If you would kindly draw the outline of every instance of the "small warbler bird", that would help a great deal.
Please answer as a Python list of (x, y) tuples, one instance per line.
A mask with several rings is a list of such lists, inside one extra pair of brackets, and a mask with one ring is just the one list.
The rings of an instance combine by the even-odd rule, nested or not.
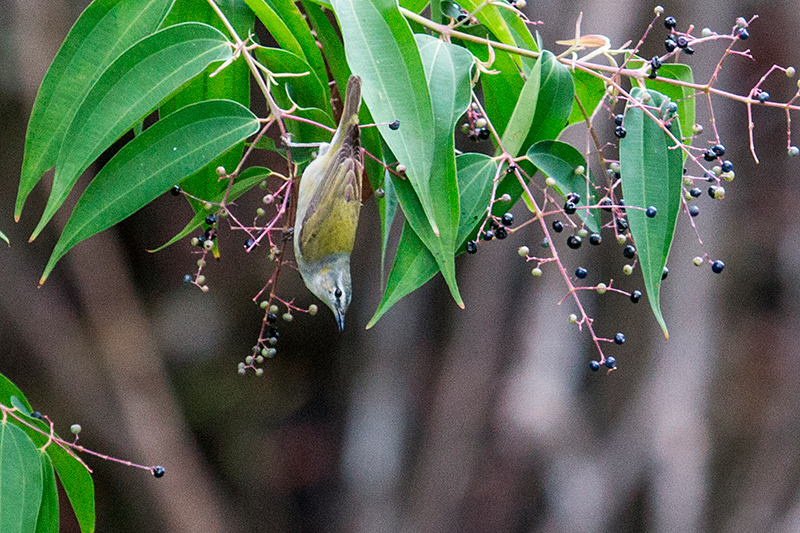
[(340, 332), (344, 327), (345, 314), (352, 298), (352, 284), (350, 270), (350, 256), (353, 248), (361, 204), (363, 166), (358, 115), (361, 102), (361, 78), (352, 75), (348, 81), (344, 102), (344, 107), (338, 127), (331, 141), (320, 146), (317, 157), (307, 166), (300, 180), (293, 238), (296, 261), (303, 280), (308, 289), (334, 312)]

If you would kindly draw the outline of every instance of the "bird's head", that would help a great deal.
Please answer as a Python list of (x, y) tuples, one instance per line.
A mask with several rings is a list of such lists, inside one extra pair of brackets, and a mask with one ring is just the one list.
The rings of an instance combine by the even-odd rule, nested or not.
[(344, 318), (352, 298), (352, 284), (350, 272), (350, 254), (336, 254), (314, 264), (307, 263), (303, 266), (306, 271), (303, 275), (310, 290), (334, 312), (340, 332), (344, 327)]

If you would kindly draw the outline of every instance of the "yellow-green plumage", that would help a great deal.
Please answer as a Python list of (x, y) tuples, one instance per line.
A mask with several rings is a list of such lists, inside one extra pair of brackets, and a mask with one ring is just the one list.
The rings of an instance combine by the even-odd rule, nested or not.
[(300, 179), (296, 218), (294, 230), (294, 248), (299, 271), (308, 289), (330, 307), (336, 316), (338, 325), (342, 330), (344, 323), (344, 316), (351, 299), (352, 286), (349, 265), (349, 260), (353, 247), (361, 203), (361, 183), (363, 172), (363, 157), (361, 152), (358, 113), (361, 101), (361, 79), (352, 75), (348, 81), (343, 112), (339, 125), (329, 145), (321, 145), (319, 155), (308, 166)]

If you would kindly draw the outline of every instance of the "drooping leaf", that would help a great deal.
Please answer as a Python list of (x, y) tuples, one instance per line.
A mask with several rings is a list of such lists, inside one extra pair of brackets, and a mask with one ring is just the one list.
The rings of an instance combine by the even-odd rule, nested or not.
[[(212, 63), (205, 72), (188, 83), (159, 107), (159, 114), (161, 118), (185, 106), (205, 100), (220, 99), (228, 99), (238, 102), (246, 107), (250, 106), (250, 71), (244, 57), (240, 57), (221, 71), (216, 72), (220, 65)], [(181, 181), (180, 185), (182, 190), (197, 198), (208, 201), (227, 188), (227, 181), (218, 179), (217, 168), (221, 166), (228, 172), (232, 172), (238, 165), (243, 154), (244, 144), (242, 143), (226, 153), (211, 161), (202, 169)], [(228, 35), (228, 30), (220, 18), (207, 2), (198, 2), (194, 0), (177, 0), (164, 23), (164, 26), (193, 21), (208, 24)], [(255, 16), (243, 0), (225, 0), (216, 3), (240, 38), (244, 39), (254, 31)], [(203, 210), (203, 202), (187, 197), (188, 201), (196, 212)]]
[(55, 164), (67, 129), (85, 96), (107, 66), (132, 44), (153, 32), (159, 25), (169, 10), (174, 0), (96, 0), (89, 5), (72, 28), (53, 61), (39, 89), (32, 111), (27, 130), (24, 157), (18, 195), (15, 208), (15, 219), (19, 220), (23, 206), (30, 192), (45, 172)]
[(42, 498), (43, 485), (41, 461), (36, 447), (29, 437), (21, 429), (5, 420), (0, 423), (0, 530), (4, 533), (28, 533), (34, 531)]
[[(261, 182), (269, 178), (273, 173), (271, 170), (264, 167), (251, 167), (244, 170), (236, 179), (227, 198), (227, 202), (232, 202)], [(175, 236), (166, 243), (151, 251), (152, 252), (157, 252), (182, 239), (197, 229), (201, 227), (206, 217), (211, 212), (203, 211), (198, 211), (189, 223)], [(224, 199), (224, 191), (210, 201), (214, 204), (218, 204)]]
[[(378, 124), (387, 124), (399, 119), (402, 126), (394, 132), (385, 125), (377, 126), (385, 141), (399, 162), (406, 167), (405, 176), (413, 188), (413, 195), (398, 193), (403, 210), (422, 240), (434, 255), (457, 302), (460, 298), (455, 280), (455, 268), (451, 245), (442, 241), (435, 206), (447, 201), (446, 197), (437, 197), (432, 190), (430, 179), (435, 137), (435, 129), (431, 98), (425, 72), (415, 40), (408, 24), (399, 11), (395, 0), (334, 0), (333, 4), (343, 35), (348, 63), (354, 73), (362, 78), (363, 99)], [(422, 218), (416, 204), (421, 208)]]
[(41, 463), (43, 486), (42, 499), (38, 514), (35, 533), (58, 533), (59, 529), (59, 511), (58, 494), (54, 469), (51, 459), (46, 453), (39, 451), (39, 456)]
[[(666, 263), (673, 238), (681, 200), (683, 158), (682, 151), (657, 122), (646, 115), (642, 107), (629, 101), (625, 115), (626, 136), (620, 140), (620, 169), (623, 194), (627, 205), (643, 208), (655, 206), (658, 214), (652, 218), (647, 217), (642, 209), (627, 209), (627, 217), (637, 253), (646, 291), (654, 316), (668, 338), (668, 332), (660, 307), (660, 290), (663, 269)], [(656, 91), (647, 90), (651, 98), (646, 107), (658, 119), (669, 99)], [(680, 140), (680, 121), (672, 120), (671, 133)], [(640, 88), (634, 88), (630, 95), (640, 103), (644, 93)]]
[[(580, 209), (583, 207), (597, 205), (597, 199), (595, 185), (585, 159), (579, 151), (569, 144), (557, 141), (548, 140), (538, 142), (529, 148), (526, 157), (536, 168), (546, 176), (553, 178), (556, 182), (554, 188), (565, 199), (571, 192), (580, 194), (580, 200), (576, 205), (579, 209), (578, 213), (590, 231), (595, 232), (600, 231), (601, 219), (598, 209)], [(585, 171), (582, 175), (575, 172), (578, 167), (583, 167)]]
[(137, 122), (154, 110), (160, 102), (185, 83), (205, 70), (210, 63), (231, 58), (232, 50), (223, 34), (211, 26), (198, 23), (185, 23), (168, 27), (136, 43), (111, 64), (92, 87), (67, 130), (66, 138), (70, 140), (63, 145), (58, 158), (53, 185), (44, 213), (31, 238), (35, 238), (63, 203), (82, 172), (117, 139)]
[[(368, 329), (375, 325), (380, 318), (400, 299), (423, 285), (435, 276), (439, 269), (435, 259), (407, 222), (403, 229), (394, 262), (384, 294), (377, 310), (367, 325)], [(491, 197), (492, 181), (497, 171), (496, 163), (487, 155), (476, 153), (466, 153), (456, 157), (461, 212), (457, 240), (457, 251), (463, 251), (466, 242), (473, 229), (486, 215), (486, 210)]]
[(258, 119), (246, 108), (235, 102), (224, 100), (211, 100), (185, 107), (159, 121), (121, 149), (102, 169), (80, 198), (53, 252), (42, 277), (43, 282), (58, 260), (75, 244), (117, 223), (137, 211), (188, 175), (193, 173), (258, 130)]
[[(92, 533), (95, 528), (94, 488), (91, 476), (84, 465), (58, 445), (51, 443), (45, 450), (56, 470), (74, 511), (82, 533)], [(15, 396), (28, 411), (33, 412), (32, 407), (18, 387), (0, 373), (0, 403), (10, 406), (10, 397)], [(32, 419), (28, 421), (43, 432), (43, 434), (23, 425), (18, 426), (24, 431), (37, 447), (42, 447), (47, 443), (50, 427), (39, 419)], [(9, 419), (13, 425), (15, 420)]]

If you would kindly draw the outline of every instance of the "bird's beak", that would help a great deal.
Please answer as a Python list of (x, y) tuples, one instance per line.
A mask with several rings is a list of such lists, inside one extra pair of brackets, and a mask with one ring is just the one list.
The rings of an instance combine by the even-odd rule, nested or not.
[(345, 316), (343, 312), (337, 310), (336, 315), (337, 324), (340, 332), (343, 331), (345, 323), (344, 320), (345, 320)]

